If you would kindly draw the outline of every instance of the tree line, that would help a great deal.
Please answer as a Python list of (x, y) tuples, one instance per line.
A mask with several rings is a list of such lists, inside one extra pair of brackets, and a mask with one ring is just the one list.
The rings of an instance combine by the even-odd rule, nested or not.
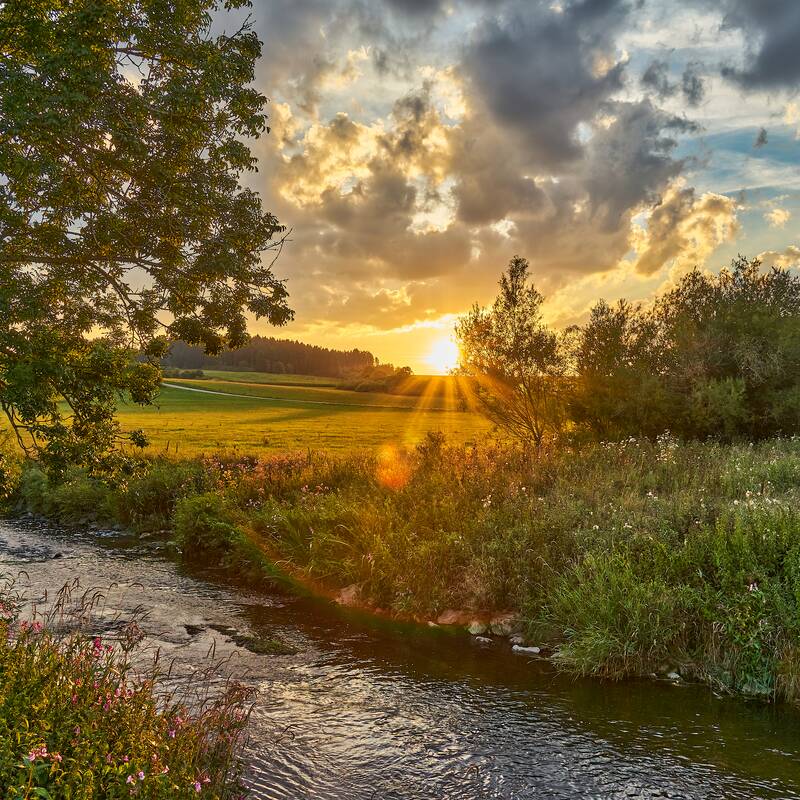
[(356, 349), (345, 351), (311, 345), (297, 341), (256, 335), (251, 338), (248, 343), (237, 349), (226, 350), (216, 355), (209, 354), (203, 347), (191, 345), (183, 341), (173, 343), (169, 353), (162, 361), (162, 366), (191, 370), (204, 369), (222, 369), (287, 374), (301, 374), (337, 378), (368, 372), (377, 365), (377, 360), (372, 353)]
[(739, 257), (716, 275), (693, 269), (648, 306), (621, 300), (613, 305), (601, 300), (591, 310), (587, 322), (557, 333), (542, 321), (543, 298), (530, 281), (528, 261), (515, 256), (501, 279), (499, 293), (491, 308), (476, 306), (457, 323), (463, 374), (470, 376), (481, 409), (511, 436), (537, 444), (567, 432), (605, 439), (639, 436), (655, 437), (667, 431), (684, 438), (755, 439), (800, 433), (800, 277), (789, 270), (774, 268), (763, 270), (760, 261)]

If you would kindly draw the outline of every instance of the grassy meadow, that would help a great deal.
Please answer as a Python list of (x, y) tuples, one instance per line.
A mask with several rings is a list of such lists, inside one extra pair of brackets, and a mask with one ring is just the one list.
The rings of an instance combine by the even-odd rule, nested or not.
[[(386, 445), (413, 446), (432, 431), (442, 432), (451, 442), (464, 443), (485, 437), (491, 426), (477, 414), (460, 410), (453, 399), (449, 400), (438, 380), (435, 397), (409, 396), (346, 391), (327, 386), (268, 383), (270, 375), (255, 373), (220, 373), (205, 380), (167, 379), (155, 404), (146, 408), (125, 402), (119, 405), (119, 418), (124, 430), (144, 429), (150, 440), (149, 454), (168, 452), (184, 456), (228, 450), (249, 453), (285, 452), (309, 449), (339, 451), (379, 448)], [(189, 391), (172, 386), (180, 386), (203, 391)]]

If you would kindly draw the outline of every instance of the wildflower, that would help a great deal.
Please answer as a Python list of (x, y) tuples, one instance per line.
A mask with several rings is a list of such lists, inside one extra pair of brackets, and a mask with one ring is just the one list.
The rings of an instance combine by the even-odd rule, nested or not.
[(34, 633), (38, 633), (42, 631), (43, 627), (43, 625), (40, 621), (36, 621), (31, 625), (31, 629)]
[(126, 782), (127, 784), (131, 784), (135, 782), (133, 775), (128, 775)]
[(140, 781), (143, 781), (145, 777), (145, 773), (144, 772), (140, 770), (138, 773), (138, 777)]
[(199, 781), (195, 781), (193, 786), (194, 786), (195, 791), (199, 793), (202, 789), (202, 785)]
[(31, 750), (28, 755), (28, 761), (33, 762), (39, 757), (43, 758), (47, 757), (48, 753), (46, 744), (43, 744)]
[(62, 762), (63, 759), (60, 753), (56, 752), (51, 754), (50, 757), (52, 761)]

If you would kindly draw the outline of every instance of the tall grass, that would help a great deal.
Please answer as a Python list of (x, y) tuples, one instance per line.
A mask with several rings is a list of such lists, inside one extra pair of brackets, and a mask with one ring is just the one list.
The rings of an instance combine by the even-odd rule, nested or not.
[[(433, 434), (417, 447), (337, 456), (321, 453), (255, 458), (220, 456), (171, 469), (197, 469), (202, 485), (174, 501), (172, 516), (186, 558), (206, 558), (233, 566), (242, 557), (255, 575), (268, 562), (302, 580), (332, 589), (356, 583), (365, 604), (425, 620), (452, 608), (480, 614), (511, 610), (521, 615), (531, 639), (550, 648), (555, 662), (570, 671), (616, 677), (676, 669), (727, 690), (769, 697), (800, 697), (800, 439), (778, 439), (758, 444), (681, 443), (665, 435), (656, 441), (630, 440), (533, 452), (504, 446), (450, 446)], [(117, 507), (126, 508), (129, 486), (109, 487)], [(45, 492), (60, 508), (68, 507), (62, 494)], [(154, 462), (150, 471), (167, 470), (166, 462)]]

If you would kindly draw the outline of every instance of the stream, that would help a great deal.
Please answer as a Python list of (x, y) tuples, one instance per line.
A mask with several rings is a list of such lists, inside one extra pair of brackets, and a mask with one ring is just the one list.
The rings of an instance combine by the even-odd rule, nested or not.
[[(111, 533), (59, 531), (30, 522), (0, 521), (0, 573), (13, 576), (31, 605), (41, 604), (69, 581), (104, 592), (103, 615), (131, 616), (137, 608), (147, 612), (142, 624), (151, 645), (185, 671), (209, 665), (209, 649), (226, 662), (218, 669), (258, 688), (247, 752), (247, 779), (253, 798), (333, 800), (464, 800), (546, 798), (800, 798), (800, 712), (791, 708), (716, 696), (708, 688), (649, 681), (603, 682), (558, 676), (546, 661), (512, 653), (507, 642), (485, 644), (437, 630), (380, 621), (314, 599), (236, 590), (208, 575), (188, 574), (154, 544)], [(276, 637), (297, 652), (285, 655), (258, 655), (236, 644), (230, 633)]]

